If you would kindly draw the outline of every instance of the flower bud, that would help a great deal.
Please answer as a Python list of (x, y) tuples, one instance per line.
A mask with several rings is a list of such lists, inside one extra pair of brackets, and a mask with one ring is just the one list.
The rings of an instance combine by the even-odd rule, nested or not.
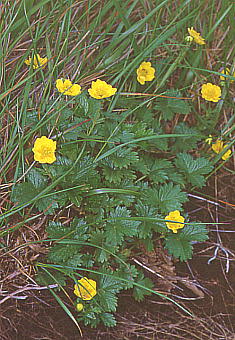
[(82, 303), (78, 303), (76, 306), (77, 311), (80, 312), (83, 310), (84, 306)]

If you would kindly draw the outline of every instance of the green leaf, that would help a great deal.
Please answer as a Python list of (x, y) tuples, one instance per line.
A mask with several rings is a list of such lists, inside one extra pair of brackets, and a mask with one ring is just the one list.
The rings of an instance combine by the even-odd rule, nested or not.
[[(144, 289), (137, 286), (135, 286), (133, 290), (133, 296), (135, 299), (135, 300), (139, 301), (139, 302), (143, 300), (145, 296), (153, 294), (149, 291), (145, 290)], [(136, 283), (150, 289), (153, 289), (154, 285), (152, 281), (148, 278), (145, 278), (143, 274), (144, 273), (140, 273), (137, 279)]]
[(93, 232), (90, 237), (89, 242), (96, 245), (100, 247), (101, 248), (95, 248), (95, 253), (94, 257), (98, 262), (102, 263), (106, 261), (110, 258), (110, 253), (108, 252), (114, 252), (117, 250), (107, 242), (106, 241), (106, 236), (104, 232), (102, 231), (96, 230), (98, 231)]
[(164, 92), (164, 96), (175, 97), (179, 97), (179, 100), (178, 98), (158, 98), (158, 101), (154, 108), (162, 112), (162, 116), (163, 120), (171, 120), (173, 117), (175, 113), (184, 114), (189, 114), (191, 110), (191, 108), (186, 100), (182, 99), (181, 100), (182, 94), (177, 90), (170, 90), (165, 93)]
[(60, 272), (56, 270), (50, 270), (51, 275), (50, 275), (46, 272), (44, 272), (40, 271), (36, 276), (36, 282), (39, 284), (44, 286), (47, 285), (57, 284), (61, 286), (65, 286), (66, 284), (66, 277)]
[(101, 313), (99, 316), (100, 318), (103, 322), (106, 327), (112, 327), (116, 326), (116, 322), (117, 323), (114, 317), (111, 313)]
[(165, 181), (169, 179), (168, 174), (168, 169), (173, 167), (171, 162), (164, 159), (158, 159), (148, 156), (144, 156), (143, 158), (145, 162), (146, 166), (146, 170), (145, 170), (144, 174), (148, 176), (151, 181), (155, 184), (162, 183), (167, 182)]
[(103, 173), (107, 182), (110, 182), (116, 184), (120, 184), (124, 179), (135, 180), (136, 176), (134, 171), (129, 169), (121, 169), (115, 168), (112, 164), (111, 166), (105, 165), (103, 167)]
[(56, 195), (52, 195), (50, 196), (44, 197), (40, 199), (35, 202), (35, 205), (39, 211), (43, 212), (46, 215), (50, 215), (54, 213), (55, 209), (57, 209), (59, 206), (57, 202), (57, 197)]
[(170, 235), (166, 237), (164, 242), (166, 250), (167, 249), (169, 253), (169, 254), (173, 255), (175, 258), (179, 258), (181, 261), (185, 261), (192, 258), (192, 246), (191, 242), (185, 239), (181, 239), (178, 234), (173, 234), (175, 235), (168, 234)]
[[(138, 228), (139, 230), (138, 234), (140, 238), (144, 239), (153, 237), (152, 236), (152, 231), (158, 232), (162, 232), (166, 230), (165, 229), (164, 223), (158, 222), (153, 222), (148, 220), (144, 221), (140, 221), (140, 224)], [(137, 216), (145, 217), (153, 217), (157, 218), (158, 216), (156, 207), (152, 207), (148, 205), (143, 204), (142, 201), (138, 200), (136, 205), (135, 207), (137, 214)], [(162, 218), (161, 216), (158, 217)]]
[[(79, 94), (79, 95), (75, 97), (75, 100), (79, 107), (82, 108), (86, 116), (87, 112), (88, 114), (89, 108), (89, 103), (87, 97), (85, 93), (83, 93)], [(77, 114), (80, 115), (80, 111), (78, 109)]]
[(200, 187), (204, 186), (206, 180), (204, 175), (209, 173), (213, 170), (213, 166), (210, 163), (206, 158), (202, 157), (195, 159), (189, 154), (185, 153), (181, 153), (177, 155), (177, 159), (175, 160), (175, 164), (178, 169), (183, 173), (186, 178), (186, 180), (190, 183), (195, 186)]
[(116, 311), (117, 305), (117, 296), (113, 293), (109, 291), (103, 291), (101, 288), (99, 291), (99, 294), (97, 298), (99, 304), (102, 308), (104, 311), (113, 312), (111, 311)]
[(131, 148), (121, 148), (123, 149), (118, 149), (115, 153), (111, 155), (109, 159), (111, 160), (114, 166), (114, 167), (118, 167), (120, 169), (124, 168), (128, 168), (129, 165), (135, 163), (139, 160), (139, 157), (137, 152), (131, 150)]
[(185, 227), (181, 230), (180, 234), (180, 238), (186, 240), (191, 241), (195, 241), (202, 242), (207, 240), (208, 238), (208, 232), (205, 226), (199, 223), (195, 223), (191, 225), (185, 225)]
[(196, 134), (200, 135), (200, 133), (196, 128), (190, 127), (186, 124), (187, 123), (182, 122), (175, 126), (174, 133), (179, 134), (190, 134), (194, 136), (178, 138), (174, 139), (174, 142), (172, 146), (172, 151), (175, 152), (179, 152), (191, 150), (195, 148), (197, 148), (197, 142), (202, 139), (200, 136), (195, 136)]
[(116, 218), (125, 217), (130, 217), (130, 212), (126, 207), (122, 207), (118, 206), (115, 210), (110, 212), (110, 215), (105, 226), (106, 236), (106, 240), (110, 245), (114, 245), (115, 246), (121, 244), (124, 238), (124, 236), (131, 236), (129, 237), (136, 235), (138, 231), (138, 227), (140, 223), (139, 221), (127, 220), (124, 219), (120, 220)]
[(26, 182), (22, 182), (24, 183), (20, 183), (15, 186), (12, 192), (11, 199), (13, 202), (18, 204), (21, 205), (30, 201), (36, 196), (37, 196), (39, 192), (38, 191), (34, 186), (32, 183)]
[(158, 188), (150, 189), (147, 190), (145, 199), (147, 203), (159, 209), (161, 213), (167, 213), (171, 211), (178, 210), (180, 210), (182, 206), (182, 203), (186, 202), (188, 198), (185, 192), (182, 192), (179, 185), (175, 185), (172, 183), (167, 183), (167, 184), (159, 186)]
[(61, 244), (57, 244), (51, 248), (48, 254), (48, 260), (54, 263), (61, 264), (66, 264), (66, 262), (79, 252), (80, 248), (78, 245)]
[(118, 277), (128, 280), (126, 281), (120, 281), (120, 284), (122, 284), (122, 289), (128, 289), (133, 288), (133, 283), (135, 282), (135, 278), (137, 277), (139, 272), (135, 266), (133, 265), (129, 265), (128, 263), (128, 266), (120, 265), (120, 268), (115, 271), (114, 273), (116, 277)]
[(71, 232), (71, 228), (63, 225), (59, 222), (49, 221), (48, 225), (46, 229), (47, 234), (48, 232), (48, 237), (54, 239), (59, 239), (65, 236), (66, 235), (70, 232)]

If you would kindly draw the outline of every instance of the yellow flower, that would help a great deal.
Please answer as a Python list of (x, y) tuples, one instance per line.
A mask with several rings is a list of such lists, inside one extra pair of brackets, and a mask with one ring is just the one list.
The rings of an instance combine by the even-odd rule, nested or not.
[(142, 62), (137, 70), (136, 69), (137, 75), (137, 81), (142, 85), (144, 85), (146, 81), (152, 81), (154, 78), (155, 70), (152, 66), (151, 68), (151, 62)]
[[(34, 55), (33, 60), (33, 69), (36, 69), (40, 67), (44, 68), (45, 67), (47, 62), (48, 62), (48, 58), (47, 57), (43, 58), (41, 58), (39, 54), (35, 54), (37, 55)], [(24, 61), (26, 65), (30, 66), (32, 62), (32, 58), (30, 57)]]
[(50, 164), (56, 161), (55, 153), (56, 147), (56, 141), (54, 141), (50, 139), (45, 136), (40, 137), (42, 138), (37, 138), (34, 144), (34, 146), (32, 150), (34, 154), (34, 160), (39, 162), (40, 163), (48, 163)]
[(222, 98), (220, 98), (221, 94), (221, 90), (219, 86), (211, 84), (212, 83), (207, 83), (202, 85), (201, 93), (202, 97), (203, 98), (208, 101), (217, 102)]
[(63, 93), (64, 95), (75, 96), (80, 94), (81, 92), (81, 86), (77, 84), (72, 84), (72, 82), (68, 79), (57, 79), (56, 82), (56, 88), (57, 88), (59, 92)]
[[(173, 231), (173, 233), (177, 233), (177, 230), (183, 228), (184, 226), (184, 217), (179, 214), (181, 213), (177, 210), (170, 212), (165, 218), (165, 220), (169, 220), (174, 221), (177, 223), (171, 222), (166, 222), (167, 227)], [(182, 223), (179, 223), (180, 222)]]
[(204, 45), (205, 43), (205, 39), (200, 36), (200, 33), (196, 32), (193, 28), (193, 27), (189, 28), (188, 27), (188, 32), (192, 38), (193, 38), (196, 43), (200, 45)]
[(90, 96), (96, 99), (101, 99), (109, 97), (115, 94), (117, 90), (117, 89), (106, 83), (106, 82), (99, 79), (95, 80), (97, 81), (92, 81), (91, 89), (90, 87), (88, 90)]
[[(228, 68), (227, 67), (224, 71), (224, 68), (221, 72), (221, 73), (226, 75), (230, 75), (230, 69)], [(230, 80), (229, 79), (222, 76), (220, 76), (220, 79), (223, 80), (229, 80), (229, 82), (233, 83), (234, 81), (235, 80)], [(235, 76), (235, 72), (232, 74), (231, 74), (234, 78)]]
[(78, 284), (75, 284), (74, 287), (74, 294), (83, 300), (91, 300), (97, 293), (96, 287), (96, 283), (94, 280), (83, 277), (82, 279), (78, 280)]
[[(228, 145), (228, 144), (223, 145), (223, 141), (222, 141), (218, 139), (215, 143), (212, 144), (212, 147), (211, 147), (214, 152), (218, 154), (224, 150)], [(225, 152), (221, 158), (224, 160), (227, 160), (230, 156), (232, 152), (229, 148), (227, 151), (228, 152)]]

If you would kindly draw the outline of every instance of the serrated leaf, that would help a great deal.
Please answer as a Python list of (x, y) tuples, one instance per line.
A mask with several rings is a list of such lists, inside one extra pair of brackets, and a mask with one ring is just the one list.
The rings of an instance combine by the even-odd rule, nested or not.
[(71, 230), (71, 228), (63, 225), (59, 222), (49, 221), (48, 225), (46, 229), (47, 234), (48, 232), (48, 237), (52, 238), (53, 239), (59, 239), (63, 237), (68, 234)]
[(125, 217), (130, 217), (130, 211), (125, 207), (121, 207), (117, 206), (115, 210), (110, 212), (110, 217), (109, 217), (105, 226), (106, 236), (106, 241), (111, 245), (117, 245), (121, 244), (124, 238), (124, 236), (132, 236), (136, 235), (138, 231), (138, 227), (140, 223), (139, 221), (127, 220), (123, 219), (121, 220), (116, 218)]
[[(82, 93), (75, 97), (75, 100), (77, 104), (78, 104), (80, 108), (82, 108), (86, 116), (87, 112), (88, 114), (89, 109), (89, 105), (87, 97), (85, 94), (86, 93)], [(79, 115), (79, 112), (78, 113)]]
[(57, 209), (59, 206), (57, 202), (57, 196), (55, 195), (50, 195), (52, 196), (47, 196), (40, 199), (36, 201), (35, 205), (39, 211), (44, 213), (46, 215), (50, 215), (54, 213), (55, 209)]
[(89, 113), (89, 117), (91, 117), (96, 116), (99, 111), (100, 111), (101, 107), (101, 101), (93, 98), (88, 98)]
[[(176, 126), (173, 132), (177, 134), (186, 134), (193, 135), (188, 137), (175, 138), (172, 147), (172, 151), (175, 152), (186, 151), (191, 150), (197, 147), (197, 142), (201, 140), (200, 134), (198, 130), (197, 129), (193, 127), (189, 127), (186, 123), (182, 122), (177, 125)], [(194, 136), (197, 135), (198, 133), (198, 136)]]
[(100, 318), (103, 322), (106, 327), (112, 327), (116, 326), (116, 322), (117, 323), (114, 317), (111, 313), (101, 313), (99, 316)]
[(189, 114), (191, 110), (191, 108), (186, 100), (182, 99), (179, 99), (183, 96), (182, 95), (178, 90), (169, 90), (163, 95), (171, 97), (177, 97), (175, 98), (158, 98), (158, 101), (154, 108), (162, 112), (162, 118), (165, 120), (171, 120), (173, 117), (175, 113), (184, 114)]
[(180, 238), (183, 239), (190, 241), (195, 241), (202, 242), (207, 240), (208, 238), (208, 232), (205, 226), (199, 223), (195, 223), (191, 225), (185, 225), (185, 227), (181, 230), (180, 234)]
[(112, 183), (117, 184), (121, 183), (123, 179), (135, 180), (136, 176), (134, 171), (129, 169), (119, 169), (108, 166), (103, 166), (103, 173), (107, 182), (111, 182)]
[(61, 286), (65, 286), (66, 284), (66, 278), (61, 272), (54, 270), (50, 270), (51, 275), (48, 274), (48, 273), (40, 271), (36, 276), (35, 280), (39, 285), (43, 285), (43, 286), (47, 285), (57, 284)]
[(181, 239), (177, 234), (175, 235), (170, 235), (165, 238), (164, 244), (166, 249), (168, 250), (169, 254), (173, 255), (175, 258), (179, 258), (181, 261), (185, 261), (192, 258), (192, 245), (190, 241), (183, 239)]
[(204, 186), (205, 184), (206, 179), (203, 175), (210, 173), (212, 171), (213, 167), (210, 163), (208, 159), (202, 157), (195, 159), (189, 154), (185, 153), (181, 153), (177, 155), (177, 159), (175, 161), (176, 166), (185, 176), (187, 181), (191, 183), (193, 185), (200, 187)]
[(116, 311), (117, 305), (117, 297), (115, 294), (108, 290), (103, 291), (105, 290), (100, 289), (99, 292), (99, 294), (97, 298), (98, 301), (100, 306), (101, 306), (104, 311), (113, 312), (111, 311)]
[(158, 188), (150, 189), (149, 188), (146, 192), (146, 196), (145, 200), (152, 205), (161, 211), (161, 213), (168, 213), (169, 211), (180, 210), (182, 206), (182, 203), (186, 202), (188, 198), (185, 192), (182, 192), (179, 185), (175, 185), (172, 183), (167, 183), (167, 184), (159, 186)]
[(32, 183), (26, 182), (22, 182), (24, 183), (20, 183), (15, 186), (12, 192), (11, 199), (13, 202), (18, 204), (21, 205), (30, 201), (39, 193), (36, 189)]
[(144, 161), (145, 161), (146, 169), (144, 174), (148, 176), (151, 181), (153, 181), (154, 184), (162, 183), (167, 182), (165, 181), (169, 179), (168, 172), (169, 168), (172, 168), (172, 164), (171, 162), (164, 159), (161, 159), (151, 158), (148, 156), (143, 157)]
[(98, 230), (90, 234), (91, 235), (89, 241), (90, 243), (99, 246), (99, 248), (97, 247), (98, 248), (94, 247), (95, 251), (94, 257), (98, 262), (103, 263), (109, 259), (110, 257), (110, 252), (116, 252), (117, 248), (113, 248), (115, 247), (111, 245), (106, 242), (106, 236), (104, 232)]
[(27, 174), (26, 177), (30, 183), (31, 182), (34, 186), (34, 187), (38, 189), (46, 184), (48, 180), (47, 177), (42, 174), (42, 170), (36, 168), (32, 168)]
[[(142, 288), (138, 287), (139, 286), (134, 286), (133, 292), (133, 296), (135, 299), (135, 300), (139, 301), (139, 302), (143, 300), (145, 296), (150, 295), (151, 295), (151, 292)], [(141, 273), (139, 276), (138, 281), (137, 279), (136, 283), (150, 289), (153, 289), (154, 285), (152, 281), (148, 278), (145, 278), (143, 274)]]
[(118, 151), (111, 155), (110, 159), (114, 165), (114, 166), (119, 168), (120, 169), (124, 168), (128, 168), (129, 165), (135, 163), (139, 160), (139, 157), (137, 152), (131, 150), (131, 148), (122, 148), (118, 150), (116, 150)]
[[(119, 292), (122, 288), (123, 286), (122, 281), (116, 279), (111, 276), (113, 273), (112, 271), (108, 271), (107, 274), (112, 274), (110, 275), (102, 275), (102, 276), (100, 280), (100, 288), (106, 292), (108, 291), (114, 294)], [(103, 272), (106, 273), (106, 271)], [(116, 272), (115, 275), (116, 277)]]
[(122, 289), (129, 289), (133, 287), (133, 283), (135, 282), (135, 278), (137, 277), (139, 272), (138, 272), (137, 268), (133, 265), (130, 265), (126, 266), (122, 265), (119, 269), (114, 272), (114, 273), (116, 277), (120, 277), (127, 280), (128, 281), (120, 281), (120, 284), (122, 284)]
[(60, 264), (63, 263), (64, 263), (74, 256), (74, 255), (78, 253), (80, 248), (78, 245), (61, 244), (57, 244), (51, 248), (48, 254), (48, 258), (51, 262)]
[(66, 265), (75, 268), (80, 266), (83, 265), (83, 254), (76, 254), (70, 258), (67, 262)]
[[(165, 231), (165, 227), (163, 223), (159, 222), (154, 222), (147, 220), (146, 221), (142, 220), (141, 222), (140, 220), (139, 230), (138, 234), (140, 238), (144, 239), (153, 237), (152, 236), (152, 231), (159, 232)], [(158, 218), (157, 209), (148, 205), (143, 204), (142, 201), (138, 200), (136, 205), (135, 208), (138, 216), (145, 217), (151, 217)], [(161, 216), (158, 217), (162, 218)]]

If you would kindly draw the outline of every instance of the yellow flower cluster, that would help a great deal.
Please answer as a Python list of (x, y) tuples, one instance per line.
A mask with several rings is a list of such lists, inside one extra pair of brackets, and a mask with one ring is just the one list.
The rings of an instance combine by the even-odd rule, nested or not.
[(57, 79), (56, 82), (56, 87), (60, 93), (63, 93), (64, 95), (75, 96), (81, 93), (81, 86), (77, 84), (72, 84), (72, 82), (68, 79)]
[[(181, 216), (179, 211), (177, 210), (173, 211), (171, 211), (165, 218), (165, 220), (168, 220), (168, 222), (166, 222), (167, 227), (173, 231), (173, 233), (177, 233), (178, 231), (178, 229), (180, 229), (184, 227), (184, 220), (185, 220), (183, 216)], [(175, 222), (170, 222), (170, 221), (174, 221)]]
[[(218, 154), (222, 152), (226, 147), (227, 149), (228, 144), (226, 144), (224, 145), (223, 141), (222, 141), (218, 139), (215, 143), (213, 143), (211, 147), (214, 152)], [(221, 158), (224, 160), (227, 160), (230, 156), (232, 152), (229, 148), (222, 156)]]
[(90, 300), (97, 294), (96, 285), (96, 281), (84, 277), (79, 280), (78, 280), (77, 284), (74, 285), (74, 294), (83, 300)]
[[(88, 90), (90, 96), (96, 99), (102, 99), (107, 98), (115, 94), (117, 90), (117, 89), (108, 84), (104, 81), (97, 79), (97, 80), (92, 82), (92, 86)], [(63, 93), (64, 95), (75, 96), (81, 93), (81, 86), (77, 84), (72, 84), (70, 80), (68, 79), (62, 80), (64, 79), (57, 79), (56, 82), (56, 86), (59, 92)]]

